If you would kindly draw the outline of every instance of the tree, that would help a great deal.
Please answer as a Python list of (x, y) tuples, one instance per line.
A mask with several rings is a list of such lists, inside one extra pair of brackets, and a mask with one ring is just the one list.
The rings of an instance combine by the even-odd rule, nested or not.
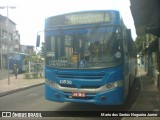
[(42, 71), (43, 65), (43, 61), (44, 61), (40, 56), (35, 53), (37, 52), (33, 52), (30, 56), (24, 59), (24, 63), (26, 64), (26, 71), (25, 78), (31, 78), (31, 74), (33, 77), (34, 78), (38, 78), (38, 73), (40, 73), (40, 77), (42, 77), (42, 73), (43, 69)]
[(138, 52), (141, 52), (143, 50), (143, 46), (146, 40), (146, 35), (142, 35), (144, 36), (138, 36), (135, 41), (137, 48)]
[(41, 49), (39, 53), (37, 54), (39, 55), (43, 58), (45, 58), (45, 42), (42, 42)]

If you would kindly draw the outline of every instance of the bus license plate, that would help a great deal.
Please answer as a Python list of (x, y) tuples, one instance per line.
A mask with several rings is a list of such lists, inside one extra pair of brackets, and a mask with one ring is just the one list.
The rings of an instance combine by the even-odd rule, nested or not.
[(85, 97), (86, 96), (85, 92), (72, 92), (72, 97)]

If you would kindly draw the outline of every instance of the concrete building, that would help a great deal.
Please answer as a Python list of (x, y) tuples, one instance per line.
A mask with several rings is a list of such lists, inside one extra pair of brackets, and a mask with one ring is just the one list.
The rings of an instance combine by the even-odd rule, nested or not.
[[(8, 19), (8, 28), (7, 25), (7, 17), (0, 15), (0, 68), (5, 68), (5, 67), (7, 63), (7, 45), (8, 47), (8, 52), (18, 52), (20, 48), (19, 45), (20, 47), (20, 35), (16, 29), (16, 22), (15, 24), (12, 20)], [(8, 33), (8, 38), (7, 36)]]
[(145, 37), (146, 35), (145, 39), (146, 38), (144, 42), (141, 44), (143, 44), (143, 48), (142, 49), (140, 53), (139, 51), (138, 58), (138, 65), (144, 68), (144, 69), (148, 75), (155, 83), (157, 86), (158, 80), (158, 73), (159, 75), (158, 68), (159, 64), (158, 53), (159, 55), (158, 48), (158, 37), (151, 34), (146, 34)]
[(28, 54), (32, 54), (34, 51), (34, 46), (30, 45), (20, 45), (20, 52), (22, 52)]

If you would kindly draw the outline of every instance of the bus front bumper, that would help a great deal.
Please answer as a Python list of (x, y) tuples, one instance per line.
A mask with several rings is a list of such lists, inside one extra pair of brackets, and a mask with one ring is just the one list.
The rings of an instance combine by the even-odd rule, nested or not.
[(94, 93), (89, 92), (87, 93), (86, 91), (85, 97), (74, 97), (72, 96), (72, 92), (66, 91), (66, 92), (56, 89), (53, 87), (47, 84), (45, 84), (45, 98), (48, 100), (58, 102), (74, 102), (87, 103), (91, 103), (101, 105), (119, 105), (124, 103), (124, 90), (123, 86), (116, 87), (110, 90), (98, 92), (94, 92)]

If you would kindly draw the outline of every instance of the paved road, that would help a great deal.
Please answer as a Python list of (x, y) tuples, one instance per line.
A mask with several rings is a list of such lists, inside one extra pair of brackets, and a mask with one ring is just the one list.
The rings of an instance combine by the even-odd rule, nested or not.
[[(155, 106), (157, 102), (157, 96), (154, 95), (158, 93), (156, 93), (155, 88), (151, 80), (146, 76), (142, 69), (141, 73), (139, 73), (137, 77), (138, 77), (135, 81), (134, 85), (132, 86), (131, 93), (130, 93), (125, 105), (119, 106), (101, 106), (88, 104), (72, 103), (59, 103), (47, 101), (44, 98), (44, 85), (32, 88), (12, 94), (7, 95), (2, 97), (0, 97), (0, 111), (20, 111), (18, 112), (25, 111), (107, 111), (129, 111), (127, 110), (136, 111), (154, 111), (158, 108)], [(122, 117), (124, 118), (117, 117), (119, 118), (105, 117), (101, 117), (100, 120), (122, 120), (120, 119), (128, 120), (133, 119), (131, 120), (139, 119), (137, 120), (142, 120), (144, 119), (149, 120), (153, 118), (155, 120), (159, 120), (158, 116), (155, 118), (151, 117), (147, 118), (147, 117), (138, 118)], [(82, 118), (71, 118), (57, 117), (59, 118), (53, 117), (55, 118), (37, 118), (40, 119), (47, 119), (52, 120), (50, 119), (59, 120), (71, 120), (69, 119), (76, 120), (81, 120)], [(85, 120), (99, 120), (99, 118), (89, 118), (87, 117), (82, 119)], [(133, 101), (137, 100), (136, 101), (136, 102)], [(17, 119), (16, 117), (15, 120)]]
[[(4, 103), (2, 104), (0, 104), (0, 111), (5, 110), (5, 111), (9, 111), (13, 110), (14, 111), (69, 111), (67, 110), (76, 111), (93, 111), (97, 110), (98, 111), (102, 110), (109, 111), (119, 111), (117, 110), (123, 111), (128, 110), (131, 106), (136, 98), (138, 94), (134, 91), (132, 95), (130, 96), (129, 97), (126, 104), (121, 106), (101, 106), (89, 104), (71, 103), (62, 103), (52, 102), (45, 100), (44, 95), (44, 85), (40, 85), (42, 86), (35, 87), (22, 91), (1, 97), (0, 98), (0, 103)], [(135, 88), (134, 90), (138, 91), (140, 89)], [(136, 84), (138, 84), (137, 82)]]
[[(140, 81), (137, 79), (130, 94), (130, 95), (127, 100), (125, 105), (117, 106), (101, 106), (89, 104), (71, 103), (62, 103), (52, 102), (45, 100), (44, 95), (44, 85), (43, 85), (36, 87), (31, 88), (23, 91), (21, 91), (11, 94), (1, 97), (0, 98), (0, 111), (128, 111), (133, 104), (139, 94), (140, 90)], [(82, 118), (77, 118), (73, 120), (81, 120)], [(118, 120), (123, 119), (119, 117), (115, 119)], [(84, 118), (82, 119), (85, 120), (89, 120), (89, 118)], [(96, 118), (90, 118), (92, 120), (96, 120)], [(111, 120), (114, 118), (109, 118), (109, 120)], [(100, 119), (104, 120), (104, 118), (102, 118)], [(65, 118), (61, 118), (62, 120)], [(73, 119), (73, 118), (69, 118), (71, 119)], [(49, 119), (48, 117), (47, 119)], [(56, 117), (55, 119), (57, 119)]]

